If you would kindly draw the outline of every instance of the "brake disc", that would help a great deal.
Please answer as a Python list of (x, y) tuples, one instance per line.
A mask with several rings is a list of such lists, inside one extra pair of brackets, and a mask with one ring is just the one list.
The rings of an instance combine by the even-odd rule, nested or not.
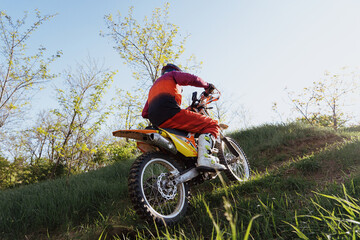
[(160, 191), (161, 196), (167, 200), (171, 200), (175, 198), (177, 192), (177, 188), (173, 181), (169, 180), (167, 174), (165, 173), (161, 173), (158, 177), (157, 183), (158, 189), (159, 193)]

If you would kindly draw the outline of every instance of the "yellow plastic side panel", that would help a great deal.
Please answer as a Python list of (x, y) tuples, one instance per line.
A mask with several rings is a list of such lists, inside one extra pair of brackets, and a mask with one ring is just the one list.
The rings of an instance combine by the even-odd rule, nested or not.
[(197, 152), (192, 146), (188, 144), (184, 141), (176, 137), (176, 135), (170, 133), (162, 129), (163, 133), (165, 132), (170, 139), (172, 140), (175, 145), (175, 146), (180, 153), (181, 153), (186, 157), (197, 157)]

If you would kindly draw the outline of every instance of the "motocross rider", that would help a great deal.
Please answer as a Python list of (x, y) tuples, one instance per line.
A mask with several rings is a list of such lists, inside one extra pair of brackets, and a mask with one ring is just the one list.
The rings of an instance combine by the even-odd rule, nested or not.
[(199, 133), (201, 134), (198, 139), (198, 155), (197, 164), (198, 168), (206, 171), (223, 170), (227, 168), (224, 165), (219, 163), (219, 159), (211, 154), (211, 150), (214, 147), (215, 141), (219, 134), (219, 126), (217, 121), (207, 116), (185, 109), (181, 109), (180, 107), (182, 100), (182, 86), (190, 85), (191, 86), (204, 88), (207, 93), (211, 93), (214, 89), (214, 85), (206, 82), (199, 77), (182, 71), (179, 67), (173, 64), (168, 64), (162, 68), (161, 75), (154, 83), (149, 92), (147, 101), (142, 112), (142, 117), (149, 119), (152, 124), (161, 128), (169, 128), (182, 130), (194, 133)]

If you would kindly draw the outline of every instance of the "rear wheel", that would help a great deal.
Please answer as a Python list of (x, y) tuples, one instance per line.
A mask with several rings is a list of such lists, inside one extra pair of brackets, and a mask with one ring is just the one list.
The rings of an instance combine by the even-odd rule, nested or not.
[(235, 181), (240, 181), (238, 182), (247, 181), (250, 177), (250, 166), (246, 156), (242, 149), (239, 145), (234, 139), (228, 137), (219, 144), (217, 144), (217, 148), (219, 149), (218, 156), (220, 163), (224, 164), (228, 168), (224, 172), (230, 181)]
[(170, 225), (178, 221), (186, 212), (189, 202), (189, 194), (188, 185), (184, 183), (175, 185), (172, 177), (177, 173), (181, 171), (180, 166), (169, 156), (162, 153), (153, 153), (144, 154), (135, 160), (131, 168), (128, 180), (129, 194), (132, 202), (137, 213), (142, 217), (151, 221), (155, 220), (156, 224), (163, 225)]

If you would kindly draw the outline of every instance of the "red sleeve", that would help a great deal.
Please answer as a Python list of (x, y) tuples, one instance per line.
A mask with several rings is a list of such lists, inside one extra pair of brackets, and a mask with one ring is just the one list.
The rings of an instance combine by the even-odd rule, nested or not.
[(209, 84), (199, 77), (192, 74), (177, 71), (173, 71), (173, 77), (177, 84), (184, 86), (190, 85), (190, 86), (207, 88), (209, 85)]
[(144, 118), (148, 118), (148, 101), (146, 101), (146, 103), (142, 111), (142, 117)]

